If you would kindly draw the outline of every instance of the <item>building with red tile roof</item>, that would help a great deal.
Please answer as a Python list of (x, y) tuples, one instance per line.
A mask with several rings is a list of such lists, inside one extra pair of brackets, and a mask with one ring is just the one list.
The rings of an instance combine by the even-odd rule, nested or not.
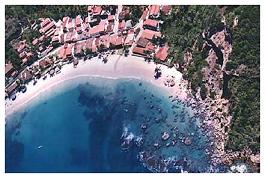
[(125, 37), (124, 45), (131, 46), (133, 44), (134, 40), (134, 34), (128, 34), (126, 38)]
[(125, 28), (125, 20), (121, 20), (123, 21), (119, 22), (118, 27), (119, 30), (124, 30)]
[(53, 21), (51, 22), (44, 27), (39, 30), (40, 33), (45, 33), (52, 28), (55, 27), (55, 23)]
[(142, 33), (141, 37), (147, 39), (151, 40), (155, 37), (161, 37), (161, 32), (151, 30), (147, 29), (145, 29)]
[(18, 43), (17, 52), (20, 53), (26, 48), (26, 40), (22, 40), (24, 41), (21, 41)]
[(47, 18), (43, 20), (40, 24), (41, 28), (43, 28), (48, 25), (51, 21), (49, 18)]
[(9, 63), (5, 64), (5, 75), (6, 77), (10, 76), (10, 74), (14, 71), (14, 67), (13, 67), (12, 63)]
[(153, 17), (157, 17), (159, 15), (160, 7), (159, 5), (151, 5), (150, 7), (150, 11), (149, 15)]
[(99, 24), (89, 29), (89, 35), (92, 36), (98, 36), (104, 33), (105, 31), (105, 22), (101, 21)]
[(158, 51), (156, 52), (155, 57), (156, 58), (162, 61), (165, 61), (168, 55), (168, 49), (169, 49), (168, 45), (163, 46), (165, 47), (160, 47)]
[(23, 70), (19, 75), (19, 79), (24, 83), (26, 83), (30, 81), (33, 77), (33, 76), (29, 70), (27, 69)]
[(36, 38), (32, 41), (32, 45), (36, 45), (39, 41), (38, 42), (38, 38)]
[(82, 22), (82, 19), (80, 15), (78, 15), (77, 17), (76, 15), (75, 23), (77, 27), (80, 27)]
[(20, 53), (19, 56), (20, 58), (24, 58), (26, 55), (26, 51), (24, 51)]
[(171, 5), (163, 5), (161, 11), (164, 13), (162, 14), (169, 15), (170, 13), (172, 8)]
[(93, 16), (97, 16), (101, 14), (102, 9), (101, 6), (94, 6), (92, 9)]
[(17, 82), (14, 82), (6, 88), (6, 91), (9, 96), (13, 94), (16, 90), (18, 87), (18, 86)]
[(49, 67), (52, 63), (53, 62), (49, 59), (43, 59), (39, 61), (39, 65), (41, 69), (42, 70), (43, 70)]
[(142, 16), (141, 17), (142, 20), (146, 20), (146, 19), (148, 13), (148, 9), (145, 9), (143, 12)]
[(114, 22), (115, 18), (115, 16), (113, 15), (108, 15), (108, 21), (110, 22)]
[(139, 39), (136, 44), (137, 44), (137, 46), (145, 48), (149, 42), (150, 41), (144, 38), (139, 38)]
[(70, 18), (71, 17), (66, 16), (68, 17), (63, 17), (63, 26), (62, 24), (63, 28), (66, 27), (67, 24)]
[(132, 52), (136, 54), (141, 54), (139, 55), (147, 56), (146, 52), (145, 54), (146, 49), (145, 48), (137, 47), (137, 46), (133, 48)]
[(149, 29), (157, 31), (157, 29), (159, 26), (159, 22), (156, 20), (150, 19), (146, 19), (143, 24), (144, 29), (148, 28)]

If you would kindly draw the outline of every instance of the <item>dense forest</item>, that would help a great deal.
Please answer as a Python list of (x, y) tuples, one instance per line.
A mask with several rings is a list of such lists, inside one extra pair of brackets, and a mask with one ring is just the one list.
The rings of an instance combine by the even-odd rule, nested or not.
[(233, 104), (231, 109), (233, 116), (233, 120), (229, 134), (229, 138), (226, 147), (234, 150), (241, 149), (247, 145), (254, 151), (259, 151), (260, 145), (260, 6), (239, 6), (235, 7), (227, 8), (226, 16), (231, 27), (233, 17), (238, 16), (239, 21), (238, 28), (232, 29), (233, 39), (233, 49), (228, 70), (236, 70), (241, 65), (245, 66), (244, 71), (238, 76), (234, 76), (229, 80), (228, 87), (231, 92), (230, 102)]

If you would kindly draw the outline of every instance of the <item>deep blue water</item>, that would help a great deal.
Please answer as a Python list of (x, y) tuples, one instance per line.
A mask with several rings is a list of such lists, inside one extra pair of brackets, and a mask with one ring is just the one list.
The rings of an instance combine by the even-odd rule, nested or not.
[[(177, 101), (171, 102), (166, 93), (154, 86), (139, 80), (125, 79), (114, 80), (110, 79), (90, 78), (75, 83), (70, 81), (63, 87), (49, 94), (44, 93), (38, 96), (38, 100), (33, 101), (9, 117), (6, 126), (6, 172), (151, 172), (163, 172), (166, 163), (168, 172), (178, 172), (182, 169), (192, 172), (206, 172), (209, 168), (209, 156), (204, 151), (208, 144), (208, 138), (202, 134), (196, 123), (199, 122), (191, 110)], [(161, 136), (164, 131), (168, 132), (170, 136), (168, 140), (162, 140)], [(192, 145), (185, 145), (182, 141), (184, 137), (189, 137)], [(154, 147), (155, 142), (159, 144), (160, 148)], [(147, 156), (149, 159), (140, 159)], [(175, 160), (173, 164), (170, 160)], [(131, 136), (132, 140), (128, 141)]]

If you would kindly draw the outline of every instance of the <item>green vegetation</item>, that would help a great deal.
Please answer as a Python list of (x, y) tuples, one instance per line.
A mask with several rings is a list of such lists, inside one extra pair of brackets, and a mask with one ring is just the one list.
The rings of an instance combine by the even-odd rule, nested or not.
[(61, 19), (61, 21), (64, 16), (67, 16), (74, 17), (80, 14), (82, 15), (86, 15), (87, 13), (87, 6), (85, 5), (35, 5), (7, 5), (5, 10), (6, 14), (6, 16), (12, 17), (20, 19), (24, 17), (26, 17), (29, 21), (34, 20), (38, 20), (38, 18), (51, 18), (57, 21), (57, 20)]
[[(227, 28), (232, 33), (232, 40), (233, 50), (226, 67), (226, 70), (238, 70), (239, 66), (243, 66), (244, 70), (240, 72), (239, 77), (233, 76), (228, 82), (228, 87), (231, 93), (230, 101), (232, 105), (230, 109), (233, 117), (231, 128), (229, 132), (229, 139), (226, 144), (226, 149), (240, 150), (248, 145), (254, 152), (259, 152), (260, 138), (260, 51), (260, 10), (259, 6), (225, 6), (224, 14), (226, 18)], [(208, 52), (206, 49), (202, 49), (202, 46), (205, 41), (201, 35), (203, 31), (214, 32), (220, 26), (221, 18), (219, 6), (174, 6), (170, 16), (162, 16), (161, 18), (164, 22), (162, 26), (162, 32), (171, 47), (169, 58), (174, 63), (180, 64), (179, 70), (184, 72), (182, 76), (191, 83), (191, 87), (194, 93), (197, 87), (201, 87), (201, 94), (204, 98), (206, 89), (202, 80), (202, 76), (201, 69), (207, 65), (205, 60)], [(183, 66), (184, 62), (183, 59), (184, 53), (188, 50), (192, 52), (193, 60), (187, 67)], [(235, 17), (238, 17), (239, 22), (237, 27), (232, 28)], [(210, 90), (210, 97), (214, 98), (215, 94)]]
[(184, 77), (191, 82), (191, 86), (193, 90), (202, 85), (202, 77), (201, 70), (206, 64), (205, 58), (206, 58), (207, 51), (201, 52), (204, 41), (202, 37), (203, 30), (210, 28), (214, 29), (220, 26), (220, 21), (221, 17), (218, 10), (218, 6), (172, 6), (172, 13), (168, 16), (162, 15), (161, 19), (164, 21), (161, 28), (162, 32), (165, 36), (166, 41), (168, 41), (171, 48), (169, 55), (169, 59), (172, 59), (171, 62), (180, 64), (180, 71), (182, 71), (183, 59), (184, 54), (187, 50), (191, 51), (193, 56), (193, 60), (190, 65), (187, 69), (187, 72), (184, 72)]
[(239, 22), (238, 26), (232, 30), (233, 38), (233, 50), (230, 59), (232, 62), (227, 66), (227, 70), (236, 69), (240, 65), (245, 65), (247, 70), (239, 77), (233, 77), (229, 82), (228, 88), (231, 90), (232, 95), (230, 99), (232, 106), (231, 110), (233, 115), (231, 130), (229, 133), (229, 139), (226, 145), (228, 149), (238, 150), (248, 146), (254, 151), (259, 151), (260, 145), (260, 10), (259, 6), (238, 6), (229, 9), (226, 15), (230, 20), (228, 25), (232, 26), (233, 19), (238, 15)]

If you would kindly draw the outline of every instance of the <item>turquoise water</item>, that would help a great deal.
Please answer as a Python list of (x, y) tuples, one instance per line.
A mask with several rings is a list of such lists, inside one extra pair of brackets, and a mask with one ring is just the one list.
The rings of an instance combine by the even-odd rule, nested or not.
[[(79, 80), (65, 82), (64, 86), (60, 87), (49, 93), (43, 93), (35, 100), (9, 117), (6, 126), (6, 172), (178, 172), (182, 170), (190, 172), (209, 172), (209, 157), (204, 151), (208, 146), (209, 140), (197, 126), (199, 120), (190, 109), (177, 100), (173, 102), (164, 91), (148, 83), (133, 79), (121, 79), (117, 80), (96, 78), (83, 78)], [(161, 138), (163, 132), (167, 132), (170, 136), (166, 141)], [(184, 144), (185, 137), (190, 139), (190, 144)]]

